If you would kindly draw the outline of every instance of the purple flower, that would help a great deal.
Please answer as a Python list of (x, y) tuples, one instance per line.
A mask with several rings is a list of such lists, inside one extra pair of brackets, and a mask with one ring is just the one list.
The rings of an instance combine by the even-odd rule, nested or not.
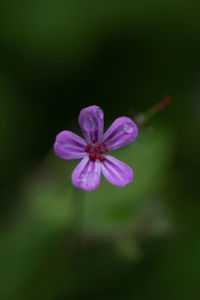
[(95, 106), (90, 106), (81, 110), (79, 117), (79, 123), (85, 139), (82, 138), (70, 131), (63, 131), (58, 134), (54, 145), (54, 150), (56, 155), (63, 159), (78, 159), (82, 158), (81, 162), (75, 168), (72, 173), (72, 183), (79, 188), (87, 191), (95, 189), (100, 183), (101, 172), (110, 183), (117, 186), (124, 186), (133, 180), (133, 172), (131, 168), (123, 162), (107, 154), (108, 151), (114, 150), (124, 146), (134, 141), (138, 134), (138, 129), (135, 123), (129, 117), (123, 117), (117, 118), (107, 130), (104, 134), (103, 132), (104, 128), (104, 114), (100, 107), (93, 105)]

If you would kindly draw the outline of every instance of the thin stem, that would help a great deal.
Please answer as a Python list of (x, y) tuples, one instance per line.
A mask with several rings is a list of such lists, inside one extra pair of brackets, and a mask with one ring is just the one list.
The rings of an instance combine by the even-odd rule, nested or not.
[(171, 98), (168, 96), (164, 96), (161, 100), (147, 110), (147, 111), (136, 116), (135, 119), (136, 124), (140, 126), (145, 124), (147, 122), (155, 115), (164, 108), (171, 102)]

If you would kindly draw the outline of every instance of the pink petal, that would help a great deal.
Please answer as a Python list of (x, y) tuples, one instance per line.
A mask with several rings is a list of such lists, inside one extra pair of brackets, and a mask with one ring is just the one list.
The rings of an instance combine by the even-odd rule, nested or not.
[(99, 143), (103, 142), (102, 141), (104, 124), (104, 116), (103, 112), (100, 107), (93, 105), (95, 106), (90, 106), (85, 108), (81, 110), (79, 117), (79, 123), (84, 136), (87, 142), (91, 142), (95, 140)]
[(130, 118), (126, 117), (119, 117), (121, 118), (117, 118), (107, 130), (104, 134), (103, 138), (103, 142), (107, 145), (108, 150), (114, 150), (124, 146), (134, 141), (136, 138), (138, 134), (138, 129), (136, 125)]
[(93, 161), (90, 160), (88, 156), (86, 156), (76, 167), (73, 171), (72, 174), (72, 181), (75, 186), (81, 189), (88, 191), (95, 189), (100, 183), (101, 168), (101, 164), (99, 160)]
[(101, 165), (101, 169), (103, 174), (108, 181), (114, 185), (119, 186), (124, 186), (133, 180), (133, 171), (128, 165), (121, 161), (109, 155), (104, 155), (105, 159), (102, 163)]
[(82, 138), (70, 131), (62, 131), (56, 136), (56, 140), (54, 146), (54, 150), (55, 154), (61, 158), (66, 159), (77, 159), (85, 157), (87, 155), (85, 151), (87, 144), (83, 138)]

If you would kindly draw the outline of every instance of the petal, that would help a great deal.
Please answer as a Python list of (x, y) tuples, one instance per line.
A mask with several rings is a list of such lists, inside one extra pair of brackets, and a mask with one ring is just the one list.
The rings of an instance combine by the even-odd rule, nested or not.
[(109, 155), (104, 155), (105, 159), (102, 163), (101, 165), (101, 169), (103, 174), (108, 181), (114, 185), (119, 186), (124, 186), (133, 180), (133, 171), (128, 165), (121, 161)]
[(54, 146), (54, 150), (55, 154), (61, 158), (66, 159), (77, 159), (85, 157), (87, 155), (85, 151), (87, 144), (85, 140), (77, 135), (70, 131), (62, 131), (56, 136), (56, 140)]
[(109, 151), (110, 150), (114, 150), (126, 145), (134, 141), (136, 138), (138, 134), (138, 129), (136, 125), (130, 118), (126, 117), (120, 117), (115, 120), (109, 128), (108, 128), (103, 137), (103, 141), (106, 145)]
[(95, 106), (90, 106), (81, 110), (79, 117), (79, 123), (84, 136), (87, 142), (90, 142), (95, 139), (99, 143), (103, 142), (102, 141), (104, 125), (104, 114), (100, 107), (93, 105)]
[(101, 168), (101, 164), (100, 161), (96, 160), (97, 161), (91, 161), (87, 155), (76, 167), (72, 173), (72, 183), (77, 187), (84, 190), (89, 191), (95, 189), (100, 183)]

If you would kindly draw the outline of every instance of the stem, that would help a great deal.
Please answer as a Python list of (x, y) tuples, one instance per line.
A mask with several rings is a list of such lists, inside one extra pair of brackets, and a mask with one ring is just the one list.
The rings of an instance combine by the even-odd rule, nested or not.
[(136, 116), (135, 119), (136, 124), (140, 126), (141, 125), (143, 125), (148, 121), (155, 115), (164, 108), (171, 102), (171, 98), (168, 96), (164, 96), (161, 100), (151, 107), (145, 112)]

